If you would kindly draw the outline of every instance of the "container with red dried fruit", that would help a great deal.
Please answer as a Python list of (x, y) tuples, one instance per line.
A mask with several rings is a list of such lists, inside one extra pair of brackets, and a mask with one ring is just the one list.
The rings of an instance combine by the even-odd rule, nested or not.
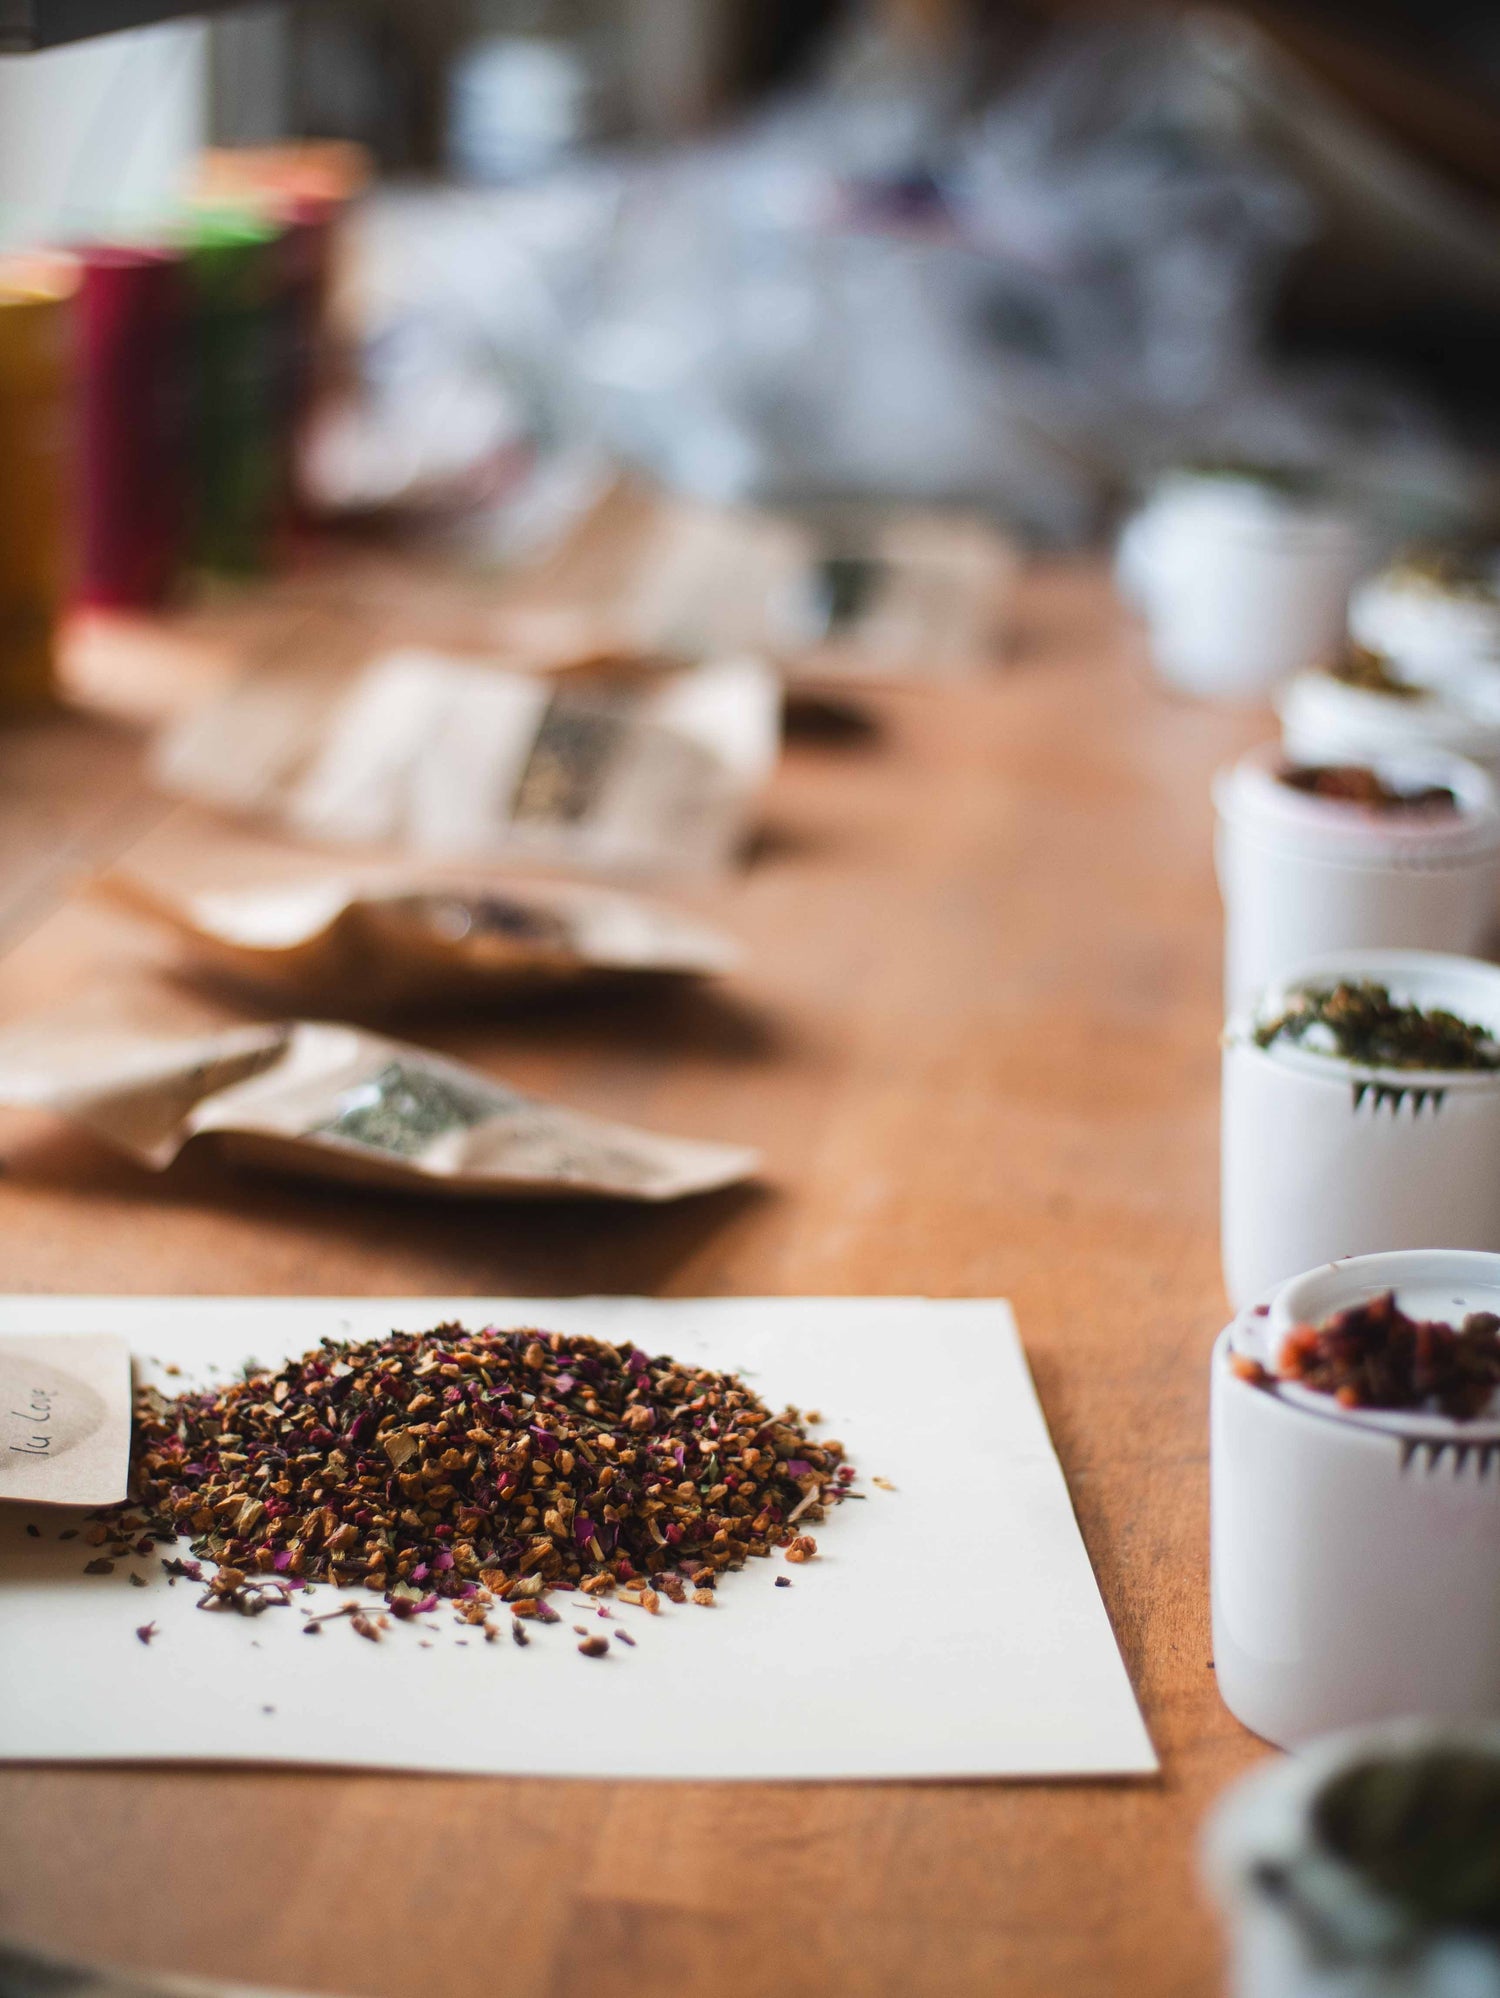
[(1250, 753), (1215, 780), (1217, 867), (1225, 914), (1225, 988), (1228, 1007), (1238, 1007), (1310, 955), (1324, 951), (1392, 947), (1468, 953), (1480, 950), (1494, 916), (1500, 885), (1500, 800), (1489, 773), (1462, 758), (1430, 749), (1395, 750), (1357, 764), (1295, 763), (1274, 743)]
[(1449, 1250), (1386, 1252), (1325, 1265), (1281, 1284), (1235, 1319), (1214, 1347), (1211, 1386), (1212, 1585), (1215, 1665), (1221, 1696), (1247, 1727), (1281, 1746), (1297, 1745), (1323, 1731), (1413, 1713), (1500, 1719), (1500, 1255)]

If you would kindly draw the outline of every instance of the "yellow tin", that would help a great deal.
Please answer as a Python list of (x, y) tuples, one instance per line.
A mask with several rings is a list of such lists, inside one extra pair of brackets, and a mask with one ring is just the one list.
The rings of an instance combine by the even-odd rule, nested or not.
[(52, 697), (55, 633), (72, 577), (75, 375), (72, 302), (79, 278), (75, 260), (61, 255), (0, 257), (0, 721), (43, 708)]

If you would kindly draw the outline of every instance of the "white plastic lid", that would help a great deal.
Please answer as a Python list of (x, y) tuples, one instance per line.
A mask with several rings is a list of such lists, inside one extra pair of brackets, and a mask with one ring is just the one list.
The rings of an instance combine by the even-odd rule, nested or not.
[(1281, 745), (1272, 742), (1252, 751), (1214, 779), (1213, 796), (1220, 817), (1262, 844), (1290, 854), (1352, 866), (1455, 866), (1500, 852), (1500, 801), (1491, 777), (1477, 765), (1443, 750), (1412, 748), (1363, 759), (1364, 765), (1386, 782), (1402, 790), (1441, 785), (1453, 791), (1457, 807), (1383, 811), (1360, 804), (1318, 797), (1282, 782), (1277, 772), (1289, 761)]
[(1361, 762), (1414, 749), (1456, 754), (1486, 764), (1500, 763), (1500, 674), (1473, 669), (1437, 690), (1422, 688), (1406, 697), (1355, 685), (1322, 671), (1300, 673), (1278, 691), (1274, 699), (1281, 718), (1286, 752), (1293, 760)]
[[(1285, 1338), (1300, 1325), (1320, 1326), (1336, 1314), (1394, 1291), (1399, 1309), (1417, 1320), (1439, 1320), (1458, 1327), (1471, 1312), (1491, 1312), (1500, 1317), (1500, 1254), (1454, 1250), (1409, 1250), (1376, 1253), (1324, 1265), (1284, 1282), (1268, 1300), (1239, 1316), (1231, 1330), (1230, 1351), (1255, 1361), (1275, 1376)], [(1345, 1407), (1336, 1397), (1288, 1380), (1278, 1380), (1275, 1391), (1291, 1407), (1389, 1433), (1413, 1442), (1492, 1444), (1500, 1441), (1500, 1389), (1484, 1413), (1468, 1420), (1426, 1410)]]
[[(1500, 596), (1449, 589), (1395, 565), (1363, 581), (1351, 595), (1349, 618), (1351, 632), (1359, 641), (1396, 659), (1409, 677), (1440, 685), (1451, 675), (1483, 659), (1500, 664)], [(1500, 593), (1500, 573), (1497, 568), (1497, 589)]]

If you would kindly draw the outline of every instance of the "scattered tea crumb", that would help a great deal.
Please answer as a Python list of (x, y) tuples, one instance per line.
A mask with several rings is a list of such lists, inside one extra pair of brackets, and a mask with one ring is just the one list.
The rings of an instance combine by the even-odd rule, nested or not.
[(601, 1658), (607, 1655), (609, 1650), (608, 1640), (603, 1635), (595, 1634), (586, 1636), (577, 1648), (580, 1654), (589, 1658)]
[(148, 1646), (159, 1633), (156, 1623), (152, 1621), (136, 1628), (135, 1635), (142, 1645)]
[(792, 1585), (791, 1578), (784, 1576), (776, 1576), (774, 1585), (778, 1588), (790, 1588)]
[(110, 1574), (114, 1572), (115, 1562), (105, 1557), (98, 1557), (88, 1562), (85, 1566), (83, 1572), (90, 1575), (101, 1574)]
[(636, 1640), (629, 1632), (622, 1628), (616, 1628), (612, 1634), (616, 1640), (630, 1648), (635, 1648)]
[(26, 1534), (30, 1537), (35, 1538), (41, 1538), (41, 1530), (35, 1523), (27, 1522), (25, 1529)]

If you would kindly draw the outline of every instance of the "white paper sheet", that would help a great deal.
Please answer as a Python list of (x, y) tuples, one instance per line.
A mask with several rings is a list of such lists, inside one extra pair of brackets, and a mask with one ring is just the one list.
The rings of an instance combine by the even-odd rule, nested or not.
[[(773, 1556), (724, 1579), (714, 1609), (665, 1604), (658, 1618), (616, 1604), (606, 1622), (584, 1598), (553, 1597), (565, 1621), (533, 1632), (526, 1650), (455, 1625), (450, 1608), (370, 1644), (337, 1621), (310, 1638), (295, 1607), (251, 1619), (197, 1612), (192, 1583), (166, 1584), (154, 1559), (84, 1577), (85, 1542), (58, 1543), (55, 1510), (27, 1537), (25, 1508), (0, 1505), (0, 1759), (265, 1761), (566, 1776), (778, 1779), (1142, 1775), (1157, 1767), (1085, 1551), (1006, 1303), (907, 1299), (82, 1299), (0, 1297), (0, 1333), (111, 1331), (129, 1336), (144, 1374), (167, 1390), (301, 1352), (326, 1335), (355, 1339), (457, 1319), (472, 1326), (528, 1323), (620, 1341), (743, 1372), (768, 1403), (817, 1410), (850, 1452), (868, 1498), (839, 1507), (817, 1531), (819, 1558), (796, 1568)], [(607, 1633), (618, 1622), (638, 1641), (597, 1662), (578, 1655), (574, 1623)], [(318, 1589), (306, 1601), (332, 1608), (348, 1593)], [(143, 1646), (134, 1630), (151, 1621), (160, 1634)]]

